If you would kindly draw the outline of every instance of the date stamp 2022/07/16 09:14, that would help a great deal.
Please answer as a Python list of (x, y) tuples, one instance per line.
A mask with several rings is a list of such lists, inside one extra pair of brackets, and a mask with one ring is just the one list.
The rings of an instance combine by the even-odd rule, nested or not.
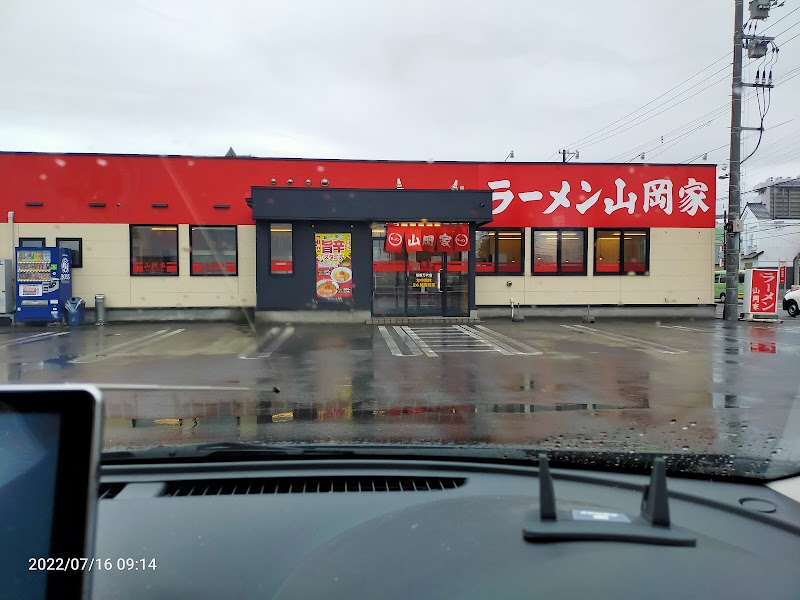
[(28, 558), (28, 570), (33, 571), (154, 571), (158, 568), (155, 558), (137, 558), (131, 557), (105, 558), (97, 557), (89, 558), (84, 557), (80, 558)]

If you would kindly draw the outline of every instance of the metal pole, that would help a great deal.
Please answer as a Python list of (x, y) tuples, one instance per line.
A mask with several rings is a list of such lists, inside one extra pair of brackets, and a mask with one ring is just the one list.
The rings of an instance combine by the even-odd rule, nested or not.
[(561, 151), (562, 155), (562, 162), (565, 163), (566, 163), (566, 153), (567, 153), (566, 149), (565, 149)]
[(739, 219), (741, 210), (740, 203), (741, 124), (742, 71), (743, 67), (742, 50), (742, 37), (744, 10), (744, 0), (735, 0), (734, 46), (733, 53), (731, 120), (729, 199), (726, 254), (726, 287), (723, 319), (731, 321), (738, 321), (738, 300), (740, 245), (740, 234), (733, 231), (733, 222)]

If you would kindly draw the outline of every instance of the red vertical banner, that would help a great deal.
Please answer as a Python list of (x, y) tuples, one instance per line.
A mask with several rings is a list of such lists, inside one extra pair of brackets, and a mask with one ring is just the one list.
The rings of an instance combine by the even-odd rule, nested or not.
[(454, 247), (453, 230), (451, 226), (443, 226), (438, 228), (437, 229), (437, 247), (436, 245), (437, 252), (454, 252)]
[(421, 243), (422, 251), (429, 252), (436, 252), (436, 234), (440, 228), (438, 227), (427, 227), (420, 228), (421, 238)]
[(406, 251), (413, 252), (421, 251), (422, 249), (421, 228), (413, 226), (403, 228), (405, 231)]
[(385, 243), (385, 251), (389, 253), (402, 253), (404, 238), (399, 226), (390, 224), (387, 225)]
[(464, 252), (469, 250), (470, 243), (469, 236), (469, 226), (466, 224), (458, 224), (453, 226), (453, 234), (454, 252)]
[(782, 284), (782, 285), (786, 283), (786, 263), (782, 260), (779, 267), (779, 283)]

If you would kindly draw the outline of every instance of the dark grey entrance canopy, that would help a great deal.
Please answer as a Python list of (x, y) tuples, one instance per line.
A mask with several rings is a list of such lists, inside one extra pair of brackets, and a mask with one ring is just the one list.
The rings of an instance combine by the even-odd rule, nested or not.
[(338, 220), (353, 221), (419, 221), (423, 219), (433, 222), (455, 222), (472, 223), (479, 226), (492, 221), (492, 194), (490, 190), (482, 191), (354, 189), (285, 188), (260, 186), (251, 188), (251, 198), (246, 201), (253, 211), (253, 218), (274, 221)]

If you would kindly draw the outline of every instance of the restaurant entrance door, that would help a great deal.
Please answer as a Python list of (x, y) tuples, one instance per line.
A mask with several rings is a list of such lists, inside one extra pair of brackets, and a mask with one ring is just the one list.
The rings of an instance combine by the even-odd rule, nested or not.
[(373, 299), (372, 312), (374, 316), (469, 316), (469, 281), (467, 252), (442, 253), (420, 251), (416, 252), (388, 253), (384, 251), (384, 239), (373, 237)]
[(464, 316), (468, 314), (468, 274), (466, 253), (436, 253), (419, 251), (407, 253), (406, 270), (406, 315), (411, 316)]

